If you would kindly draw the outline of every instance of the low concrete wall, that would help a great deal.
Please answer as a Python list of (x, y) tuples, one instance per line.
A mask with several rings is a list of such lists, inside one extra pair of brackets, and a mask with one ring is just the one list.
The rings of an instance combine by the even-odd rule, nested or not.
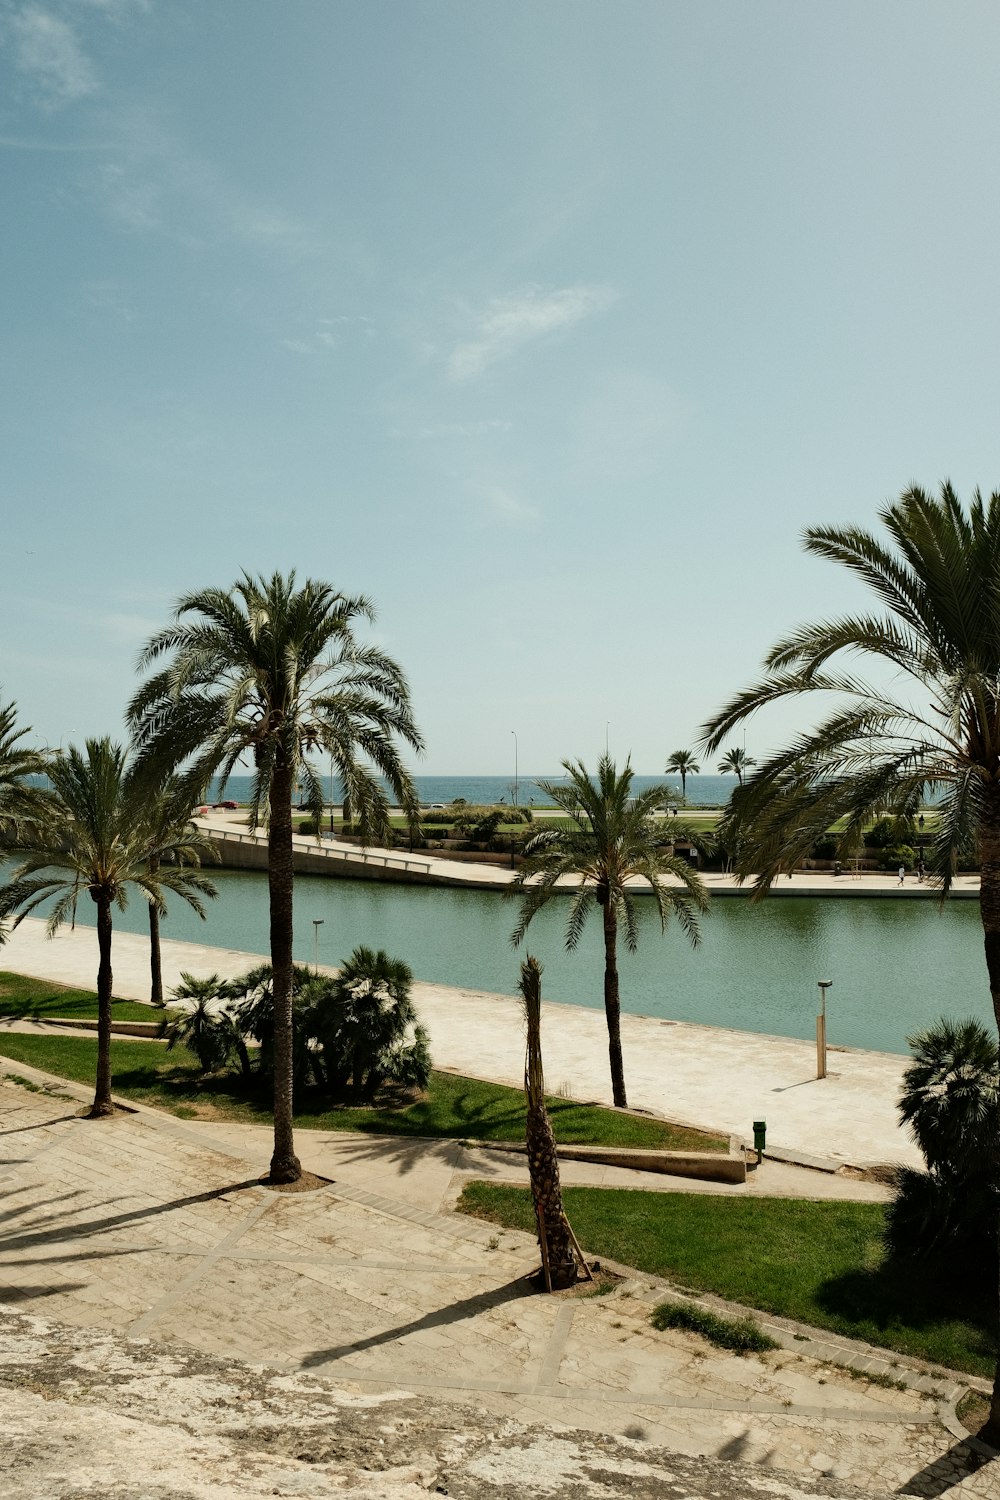
[[(156, 1037), (159, 1027), (159, 1022), (143, 1022), (112, 1020), (111, 1033), (117, 1035), (145, 1037)], [(61, 1018), (45, 1017), (46, 1024), (69, 1029), (77, 1029), (96, 1032), (99, 1023), (97, 1019)]]
[[(747, 1176), (746, 1158), (742, 1151), (728, 1154), (705, 1152), (681, 1152), (579, 1145), (557, 1145), (559, 1159), (589, 1162), (641, 1171), (730, 1183), (745, 1183)], [(468, 1145), (485, 1150), (498, 1150), (526, 1156), (526, 1146), (519, 1142), (469, 1141)]]

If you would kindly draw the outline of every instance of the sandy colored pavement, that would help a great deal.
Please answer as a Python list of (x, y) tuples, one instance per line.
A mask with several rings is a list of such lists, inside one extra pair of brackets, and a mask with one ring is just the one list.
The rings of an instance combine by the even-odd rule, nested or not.
[[(257, 1181), (264, 1163), (239, 1142), (146, 1109), (93, 1123), (76, 1113), (87, 1091), (69, 1085), (39, 1093), (0, 1078), (0, 1304), (68, 1328), (64, 1337), (0, 1321), (0, 1373), (15, 1344), (41, 1367), (31, 1378), (15, 1371), (9, 1416), (28, 1437), (39, 1431), (30, 1393), (72, 1401), (95, 1374), (113, 1386), (121, 1381), (153, 1403), (164, 1399), (162, 1342), (261, 1366), (257, 1398), (274, 1372), (285, 1372), (288, 1390), (304, 1391), (302, 1377), (316, 1376), (358, 1400), (408, 1392), (421, 1399), (428, 1424), (433, 1403), (471, 1405), (501, 1433), (503, 1419), (635, 1440), (637, 1462), (658, 1449), (754, 1464), (812, 1479), (824, 1476), (875, 1495), (950, 1491), (957, 1498), (1000, 1495), (994, 1470), (961, 1435), (953, 1415), (962, 1382), (914, 1369), (888, 1355), (762, 1318), (781, 1348), (758, 1357), (737, 1357), (678, 1331), (657, 1335), (648, 1324), (649, 1307), (670, 1289), (643, 1276), (599, 1298), (533, 1295), (523, 1277), (538, 1264), (534, 1239), (412, 1201), (403, 1188), (411, 1169), (403, 1157), (360, 1179), (342, 1170), (319, 1192), (272, 1193)], [(333, 1491), (306, 1476), (322, 1427), (284, 1452), (307, 1460), (271, 1493), (325, 1496)], [(149, 1350), (130, 1362), (112, 1346), (82, 1356), (72, 1328), (119, 1335)], [(85, 1412), (77, 1405), (53, 1435), (63, 1476), (71, 1473)], [(848, 1378), (836, 1366), (845, 1362), (904, 1383), (901, 1389)], [(539, 1493), (537, 1477), (523, 1469), (507, 1494)], [(52, 1443), (25, 1442), (23, 1463), (51, 1457)], [(247, 1443), (256, 1408), (249, 1388), (246, 1420), (232, 1429)], [(193, 1371), (191, 1417), (196, 1418), (205, 1371)], [(690, 1473), (685, 1485), (662, 1494), (697, 1495)], [(171, 1493), (124, 1487), (115, 1497)], [(585, 1487), (586, 1467), (574, 1497), (604, 1492)], [(626, 1485), (616, 1492), (661, 1493)], [(207, 1444), (205, 1460), (224, 1456)]]
[[(862, 1166), (878, 1162), (921, 1162), (915, 1147), (898, 1126), (895, 1104), (906, 1060), (895, 1055), (851, 1049), (830, 1049), (828, 1078), (816, 1080), (814, 1043), (624, 1014), (622, 1036), (630, 1105), (660, 1112), (672, 1120), (752, 1138), (753, 1120), (766, 1119), (768, 1146), (797, 1155)], [(414, 985), (414, 1001), (429, 1032), (435, 1064), (520, 1087), (523, 1074), (523, 1033), (518, 1003), (510, 997), (420, 982)], [(601, 1011), (546, 1002), (542, 1006), (547, 1085), (579, 1099), (611, 1103), (605, 1020)], [(0, 952), (0, 968), (74, 985), (94, 987), (96, 972), (96, 940), (92, 929), (65, 930), (48, 940), (43, 922), (26, 918)], [(240, 974), (263, 956), (165, 939), (162, 946), (165, 988), (178, 984), (181, 969), (198, 976)], [(115, 994), (140, 1000), (148, 994), (148, 941), (142, 936), (116, 931), (113, 952)]]

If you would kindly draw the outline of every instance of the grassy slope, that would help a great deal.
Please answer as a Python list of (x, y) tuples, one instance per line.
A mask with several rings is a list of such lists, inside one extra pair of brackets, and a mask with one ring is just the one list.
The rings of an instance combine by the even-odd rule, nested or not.
[[(38, 1020), (53, 1016), (62, 1018), (97, 1019), (97, 998), (95, 993), (66, 987), (46, 980), (40, 980), (0, 971), (0, 1015), (30, 1020)], [(113, 1015), (117, 1020), (140, 1021), (159, 1020), (159, 1012), (149, 1006), (126, 1000), (113, 1000)]]
[[(988, 1301), (928, 1274), (926, 1266), (886, 1265), (880, 1240), (885, 1210), (878, 1204), (727, 1197), (571, 1187), (564, 1189), (565, 1209), (582, 1244), (592, 1253), (614, 1259), (696, 1291), (708, 1291), (743, 1304), (888, 1347), (954, 1369), (991, 1376), (996, 1355)], [(534, 1213), (527, 1189), (476, 1182), (464, 1189), (462, 1209), (506, 1226), (534, 1232)]]
[[(323, 1101), (307, 1090), (298, 1098), (297, 1123), (307, 1128), (418, 1136), (524, 1140), (524, 1105), (521, 1091), (436, 1071), (426, 1098), (403, 1108), (324, 1108)], [(237, 1074), (203, 1075), (193, 1054), (180, 1047), (168, 1053), (164, 1044), (115, 1038), (111, 1046), (115, 1093), (191, 1118), (201, 1115), (265, 1124), (271, 1119), (268, 1101), (251, 1096)], [(727, 1149), (726, 1140), (668, 1125), (558, 1098), (549, 1101), (556, 1138), (564, 1142), (675, 1149)], [(33, 1036), (10, 1033), (0, 1036), (0, 1055), (88, 1085), (95, 1077), (96, 1038), (73, 1036)]]

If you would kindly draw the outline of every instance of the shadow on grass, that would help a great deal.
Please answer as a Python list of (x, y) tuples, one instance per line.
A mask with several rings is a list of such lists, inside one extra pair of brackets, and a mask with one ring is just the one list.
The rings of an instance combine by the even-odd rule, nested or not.
[(996, 1290), (975, 1282), (953, 1268), (950, 1273), (926, 1262), (892, 1259), (875, 1268), (856, 1268), (821, 1283), (815, 1290), (815, 1304), (842, 1331), (877, 1344), (891, 1343), (892, 1347), (905, 1350), (908, 1333), (915, 1333), (924, 1347), (911, 1351), (950, 1368), (969, 1369), (970, 1357), (980, 1368), (978, 1373), (991, 1374), (997, 1357), (995, 1318)]

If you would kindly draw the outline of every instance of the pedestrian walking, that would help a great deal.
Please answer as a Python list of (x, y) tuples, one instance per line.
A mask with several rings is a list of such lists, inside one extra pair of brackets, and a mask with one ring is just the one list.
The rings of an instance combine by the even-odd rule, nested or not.
[(905, 866), (901, 864), (898, 870), (898, 883), (901, 888), (904, 885), (905, 873)]

